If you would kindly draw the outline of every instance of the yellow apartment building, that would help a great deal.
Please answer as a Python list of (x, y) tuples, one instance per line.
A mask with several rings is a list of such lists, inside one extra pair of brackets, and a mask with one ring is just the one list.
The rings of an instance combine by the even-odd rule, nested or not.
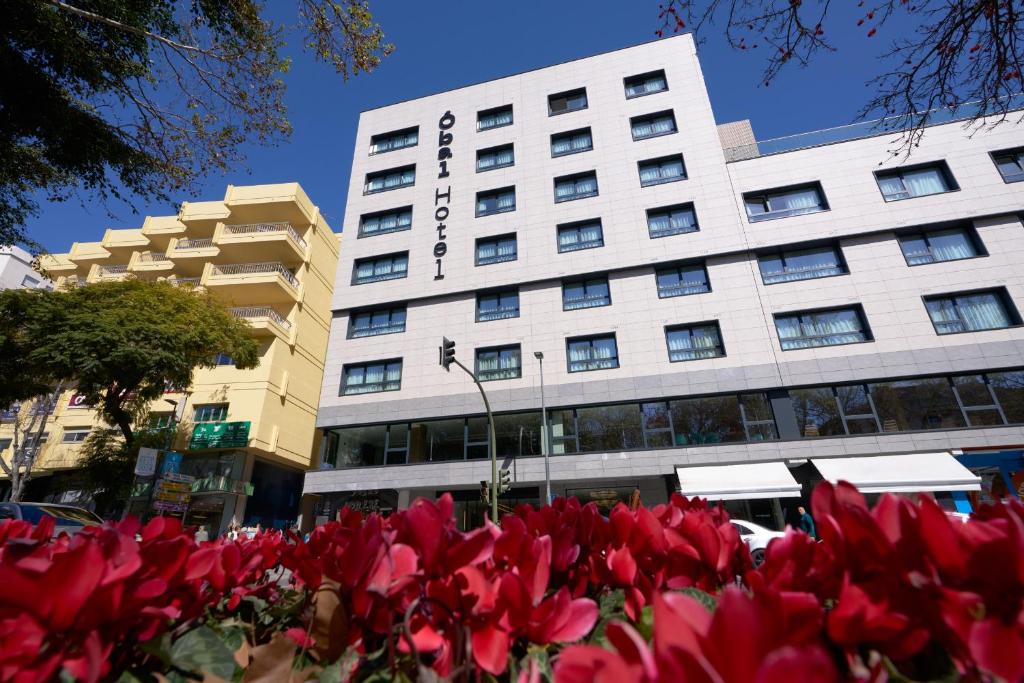
[[(238, 371), (230, 358), (220, 357), (217, 368), (196, 370), (189, 392), (168, 394), (151, 405), (151, 427), (160, 428), (179, 420), (180, 426), (173, 449), (184, 454), (179, 472), (192, 480), (191, 493), (173, 504), (152, 503), (153, 509), (185, 517), (187, 524), (207, 524), (213, 533), (233, 522), (280, 526), (294, 522), (298, 512), (304, 471), (311, 466), (318, 445), (315, 422), (331, 317), (330, 304), (340, 241), (298, 183), (269, 185), (229, 186), (223, 200), (184, 203), (177, 216), (147, 217), (140, 229), (108, 229), (100, 242), (75, 242), (68, 253), (46, 256), (41, 264), (58, 288), (127, 277), (167, 280), (180, 286), (201, 287), (219, 295), (239, 318), (247, 319), (260, 343), (260, 366)], [(48, 421), (47, 438), (26, 500), (72, 501), (80, 499), (74, 473), (82, 441), (100, 423), (93, 411), (81, 405), (73, 390), (63, 394)], [(9, 445), (13, 415), (7, 412), (0, 427), (0, 451)], [(132, 501), (135, 513), (150, 502)]]

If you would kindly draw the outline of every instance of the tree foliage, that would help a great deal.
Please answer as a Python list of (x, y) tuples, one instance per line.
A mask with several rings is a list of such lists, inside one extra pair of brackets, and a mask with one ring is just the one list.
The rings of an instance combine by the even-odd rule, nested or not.
[(304, 47), (346, 79), (361, 72), (371, 72), (392, 49), (370, 14), (366, 0), (295, 0), (300, 25), (290, 28), (267, 17), (265, 5), (257, 0), (7, 0), (0, 23), (0, 245), (22, 243), (35, 246), (24, 231), (24, 223), (38, 208), (33, 195), (42, 190), (53, 200), (64, 200), (77, 190), (93, 193), (105, 200), (133, 194), (165, 202), (172, 191), (190, 189), (203, 172), (225, 171), (241, 161), (242, 143), (276, 144), (292, 132), (283, 100), (289, 61), (282, 53), (287, 30), (294, 28), (304, 33)]

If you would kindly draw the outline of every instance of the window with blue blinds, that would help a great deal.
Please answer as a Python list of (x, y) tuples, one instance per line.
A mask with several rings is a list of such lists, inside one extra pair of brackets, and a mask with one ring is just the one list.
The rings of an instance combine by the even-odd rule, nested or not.
[(475, 373), (478, 381), (490, 381), (517, 378), (521, 377), (521, 353), (520, 344), (482, 349), (477, 349), (475, 363)]
[(341, 395), (350, 395), (400, 390), (402, 371), (402, 359), (389, 360), (367, 363), (344, 365), (343, 372)]
[(649, 235), (652, 239), (699, 231), (693, 203), (689, 203), (647, 210), (647, 220)]
[(485, 265), (517, 260), (517, 242), (514, 234), (495, 237), (477, 239), (476, 245), (476, 265)]
[(477, 129), (481, 131), (511, 125), (513, 122), (513, 109), (511, 104), (478, 112)]
[(415, 181), (415, 165), (381, 171), (367, 174), (364, 189), (364, 194), (372, 194), (397, 189), (414, 185)]
[(396, 131), (376, 135), (371, 138), (370, 154), (372, 155), (415, 146), (418, 144), (418, 126)]
[(509, 167), (514, 165), (514, 151), (513, 144), (509, 144), (477, 151), (477, 171), (479, 172), (501, 168)]
[(957, 189), (956, 185), (948, 168), (944, 162), (904, 168), (876, 173), (877, 183), (886, 201), (894, 201), (948, 192)]
[(552, 157), (558, 157), (588, 151), (593, 149), (593, 141), (590, 127), (551, 135), (551, 151)]
[(718, 323), (713, 322), (699, 324), (679, 325), (666, 328), (666, 339), (670, 361), (677, 362), (721, 357), (725, 355)]
[(568, 372), (575, 372), (615, 368), (619, 367), (616, 339), (614, 334), (567, 339)]
[(480, 293), (477, 297), (477, 311), (476, 318), (478, 322), (515, 318), (519, 317), (520, 311), (519, 293), (517, 289)]
[(993, 159), (1005, 183), (1011, 183), (1024, 181), (1024, 148), (1017, 148), (1006, 150), (993, 153)]
[(578, 89), (561, 93), (550, 95), (548, 99), (549, 105), (549, 115), (556, 115), (584, 109), (588, 106), (587, 94), (585, 88)]
[(560, 177), (554, 180), (554, 194), (556, 203), (597, 196), (598, 192), (598, 185), (595, 171)]
[(563, 310), (567, 311), (611, 305), (609, 282), (607, 276), (569, 281), (563, 283), (562, 293), (563, 303)]
[(831, 245), (806, 249), (759, 255), (758, 262), (764, 285), (841, 275), (847, 272), (838, 248)]
[(360, 218), (359, 235), (361, 237), (383, 234), (411, 229), (412, 215), (412, 206), (369, 214), (365, 214)]
[(515, 187), (510, 187), (496, 190), (477, 193), (476, 210), (476, 216), (479, 217), (507, 212), (514, 211), (516, 207)]
[(864, 342), (871, 340), (863, 314), (859, 307), (809, 311), (776, 315), (775, 320), (782, 350), (790, 350)]
[(676, 133), (677, 126), (673, 111), (670, 110), (651, 114), (630, 118), (632, 136), (635, 141)]
[(358, 259), (354, 262), (353, 284), (361, 284), (380, 281), (403, 278), (407, 277), (408, 261), (408, 251), (396, 254)]
[(749, 222), (755, 222), (824, 211), (828, 209), (823, 193), (819, 184), (815, 183), (810, 185), (760, 192), (746, 193), (743, 197)]
[(687, 178), (682, 155), (677, 154), (638, 162), (638, 166), (641, 185), (644, 187), (682, 180)]
[(659, 298), (669, 298), (710, 292), (709, 278), (704, 263), (657, 269), (655, 273), (657, 288)]
[(657, 93), (668, 90), (667, 81), (663, 70), (658, 70), (653, 72), (637, 75), (624, 79), (625, 97), (629, 99)]
[(596, 219), (557, 226), (558, 246), (559, 253), (600, 247), (604, 246), (602, 225), (600, 219)]
[(356, 338), (405, 332), (406, 320), (406, 307), (402, 306), (354, 312), (350, 316), (349, 332), (348, 338)]
[(925, 305), (934, 327), (938, 335), (1006, 328), (1018, 323), (1019, 319), (1004, 288), (992, 290), (925, 297)]
[(980, 254), (973, 235), (968, 229), (962, 228), (950, 229), (900, 235), (899, 243), (907, 264), (911, 266), (972, 258)]

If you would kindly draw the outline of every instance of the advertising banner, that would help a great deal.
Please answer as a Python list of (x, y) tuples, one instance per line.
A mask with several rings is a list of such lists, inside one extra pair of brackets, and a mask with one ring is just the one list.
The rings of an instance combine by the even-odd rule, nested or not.
[(228, 448), (234, 448), (245, 447), (248, 443), (251, 422), (247, 421), (239, 422), (217, 422), (196, 424), (193, 431), (189, 447), (191, 449)]

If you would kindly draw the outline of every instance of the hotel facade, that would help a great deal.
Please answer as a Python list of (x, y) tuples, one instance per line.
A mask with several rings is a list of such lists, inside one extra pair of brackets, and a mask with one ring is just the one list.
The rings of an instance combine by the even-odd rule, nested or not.
[(319, 468), (306, 474), (304, 488), (321, 520), (345, 504), (384, 511), (451, 491), (466, 527), (481, 521), (480, 481), (490, 479), (486, 421), (479, 392), (466, 374), (438, 366), (441, 336), (456, 341), (456, 357), (480, 377), (495, 413), (497, 459), (514, 481), (501, 506), (540, 502), (544, 495), (541, 377), (550, 430), (550, 470), (554, 493), (608, 506), (638, 490), (646, 505), (664, 501), (673, 491), (725, 500), (736, 516), (776, 527), (795, 521), (794, 510), (819, 480), (848, 479), (870, 493), (930, 491), (952, 509), (1019, 489), (1024, 439), (1024, 275), (1018, 265), (1024, 255), (1023, 128), (1010, 123), (970, 134), (960, 122), (931, 126), (909, 156), (890, 154), (895, 137), (856, 128), (758, 143), (748, 121), (720, 124), (714, 118), (692, 37), (683, 35), (366, 111), (360, 116), (345, 219), (346, 245), (337, 270), (329, 346), (316, 426), (323, 431)]

